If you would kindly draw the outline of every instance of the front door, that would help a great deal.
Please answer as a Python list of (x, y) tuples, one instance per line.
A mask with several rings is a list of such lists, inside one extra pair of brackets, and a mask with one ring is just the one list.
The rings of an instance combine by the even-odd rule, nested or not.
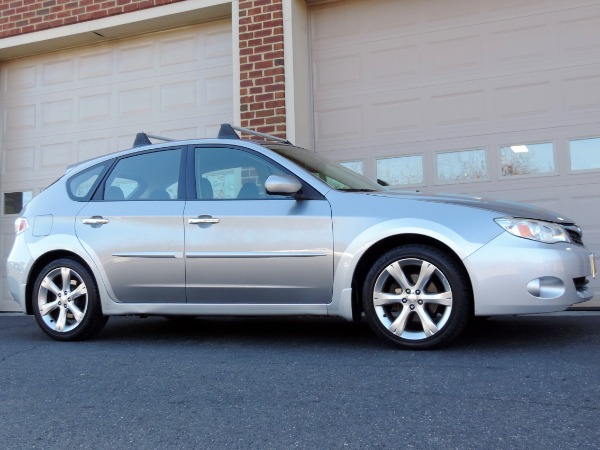
[(195, 149), (196, 200), (187, 201), (184, 214), (187, 302), (214, 304), (322, 304), (331, 302), (333, 277), (333, 242), (330, 204), (325, 200), (297, 200), (288, 196), (266, 194), (264, 186), (265, 179), (272, 174), (288, 174), (285, 170), (262, 157), (242, 149), (200, 147)]

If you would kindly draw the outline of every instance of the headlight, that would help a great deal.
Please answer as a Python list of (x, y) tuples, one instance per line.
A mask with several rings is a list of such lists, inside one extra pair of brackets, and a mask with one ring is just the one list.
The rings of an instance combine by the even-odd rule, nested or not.
[(515, 236), (546, 243), (571, 242), (567, 232), (562, 226), (554, 223), (530, 219), (514, 218), (500, 218), (495, 220), (500, 226)]

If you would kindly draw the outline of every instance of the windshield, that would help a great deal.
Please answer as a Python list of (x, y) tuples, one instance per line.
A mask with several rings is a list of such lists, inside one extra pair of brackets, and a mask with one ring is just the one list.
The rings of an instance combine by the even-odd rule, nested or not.
[(285, 157), (311, 173), (311, 174), (327, 184), (334, 189), (344, 191), (352, 191), (369, 192), (373, 191), (384, 190), (384, 187), (353, 171), (347, 168), (301, 148), (288, 145), (267, 145), (266, 147)]

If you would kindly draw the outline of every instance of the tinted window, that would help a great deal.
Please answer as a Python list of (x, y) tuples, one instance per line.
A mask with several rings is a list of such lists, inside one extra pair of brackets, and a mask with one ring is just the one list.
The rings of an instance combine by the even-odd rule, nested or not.
[(108, 201), (161, 200), (177, 200), (178, 194), (181, 154), (181, 149), (173, 149), (135, 155), (119, 160), (107, 179), (104, 189), (103, 199)]
[(67, 185), (68, 193), (74, 200), (85, 201), (90, 199), (102, 176), (108, 164), (104, 163), (92, 167), (85, 170), (69, 179)]
[(244, 200), (261, 199), (286, 198), (286, 196), (272, 195), (267, 194), (264, 185), (269, 175), (286, 175), (284, 171), (272, 163), (251, 153), (240, 150), (227, 148), (197, 148), (195, 161), (196, 185), (196, 195), (198, 199), (208, 200), (213, 199), (237, 199)]

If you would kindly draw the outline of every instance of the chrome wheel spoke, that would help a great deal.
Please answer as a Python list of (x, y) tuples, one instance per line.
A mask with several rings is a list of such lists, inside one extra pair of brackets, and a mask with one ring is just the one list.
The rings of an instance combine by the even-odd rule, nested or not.
[(70, 298), (73, 299), (74, 299), (82, 295), (85, 295), (87, 292), (86, 286), (84, 283), (82, 283), (77, 286), (77, 288), (70, 293)]
[(390, 326), (389, 329), (391, 332), (399, 336), (404, 332), (410, 313), (410, 309), (404, 306), (400, 314), (393, 322)]
[(47, 303), (43, 305), (39, 308), (41, 315), (44, 316), (56, 309), (56, 308), (60, 306), (58, 304), (59, 300), (55, 300), (55, 301)]
[(439, 331), (436, 325), (431, 318), (425, 308), (421, 305), (417, 305), (415, 310), (418, 316), (421, 321), (423, 328), (423, 330), (427, 336), (431, 336)]
[(421, 268), (417, 282), (415, 284), (415, 289), (424, 290), (431, 278), (431, 277), (437, 269), (434, 265), (426, 261), (423, 261), (421, 267)]
[(447, 292), (432, 294), (423, 294), (421, 297), (423, 301), (427, 304), (435, 304), (445, 306), (452, 306), (452, 291)]
[(68, 308), (71, 312), (78, 323), (82, 321), (84, 317), (84, 313), (73, 303), (72, 302), (68, 304)]
[(402, 296), (397, 294), (393, 294), (381, 292), (374, 292), (373, 300), (375, 306), (381, 306), (393, 304), (397, 304), (402, 302)]
[(62, 307), (61, 306), (58, 319), (56, 323), (55, 330), (57, 331), (61, 331), (65, 328), (66, 322), (67, 317), (66, 308)]
[(41, 283), (41, 287), (51, 292), (55, 295), (57, 296), (62, 293), (61, 289), (57, 287), (54, 283), (49, 277), (45, 277)]
[(66, 267), (62, 267), (61, 270), (62, 286), (62, 290), (67, 291), (71, 290), (70, 289), (71, 268), (70, 269)]
[(395, 280), (402, 289), (410, 288), (412, 285), (408, 280), (398, 261), (394, 263), (389, 265), (386, 270)]

